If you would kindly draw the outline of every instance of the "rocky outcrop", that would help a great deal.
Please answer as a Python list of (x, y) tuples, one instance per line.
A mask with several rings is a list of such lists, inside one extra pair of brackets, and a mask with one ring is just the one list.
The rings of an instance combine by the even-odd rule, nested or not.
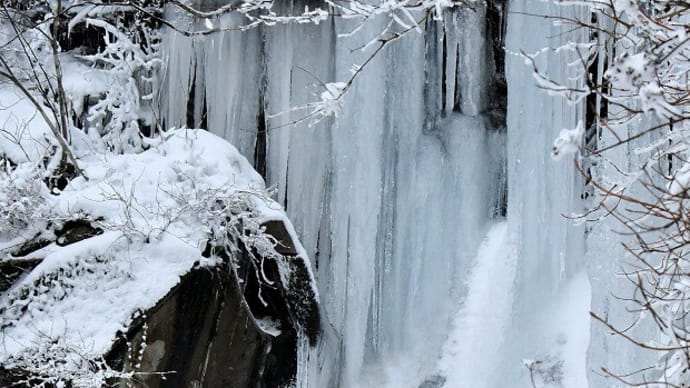
[[(311, 276), (282, 220), (264, 222), (265, 229), (278, 243), (276, 250), (283, 255), (283, 262), (271, 259), (264, 260), (261, 276), (250, 264), (247, 249), (240, 244), (240, 253), (233, 257), (222, 251), (214, 251), (209, 247), (204, 254), (208, 256), (212, 254), (220, 259), (215, 266), (195, 266), (153, 307), (137, 314), (126, 332), (118, 332), (111, 349), (104, 357), (111, 369), (138, 372), (129, 385), (154, 388), (193, 387), (280, 387), (289, 385), (296, 375), (298, 344), (315, 344), (321, 331), (317, 298), (311, 284)], [(89, 223), (75, 221), (67, 224), (56, 234), (60, 243), (72, 243), (74, 239), (60, 240), (67, 236), (80, 236), (84, 239), (94, 236), (97, 229), (88, 227)], [(3, 261), (3, 276), (10, 278), (10, 274), (29, 272), (41, 260), (35, 259), (25, 262), (19, 259)], [(14, 384), (27, 375), (21, 370), (8, 371), (0, 368), (0, 381), (4, 384)], [(113, 386), (127, 386), (123, 381), (112, 381)], [(10, 280), (2, 284), (3, 288), (10, 288)]]
[[(278, 387), (289, 382), (294, 373), (296, 333), (293, 327), (286, 327), (275, 337), (261, 329), (248, 307), (242, 292), (225, 264), (212, 269), (198, 268), (191, 271), (174, 290), (154, 308), (144, 314), (137, 324), (132, 327), (126, 337), (118, 342), (108, 356), (114, 367), (129, 369), (137, 366), (126, 364), (136, 360), (136, 352), (146, 343), (138, 370), (145, 373), (140, 377), (142, 385), (154, 388), (163, 387)], [(282, 365), (266, 368), (267, 359), (282, 351)], [(163, 372), (158, 374), (148, 372)]]
[(277, 262), (265, 261), (264, 273), (267, 279), (260, 281), (247, 263), (249, 259), (245, 257), (236, 261), (236, 268), (230, 268), (228, 259), (213, 269), (195, 268), (156, 306), (142, 315), (123, 338), (117, 342), (108, 356), (109, 361), (118, 368), (130, 369), (135, 353), (145, 344), (137, 370), (143, 373), (140, 378), (142, 385), (153, 388), (194, 387), (281, 387), (292, 383), (296, 371), (298, 336), (306, 335), (312, 345), (316, 343), (320, 330), (319, 312), (309, 275), (301, 259), (296, 259), (297, 253), (295, 246), (281, 221), (270, 221), (264, 224), (266, 231), (278, 241), (279, 252), (284, 255), (291, 274), (288, 286), (282, 285)]

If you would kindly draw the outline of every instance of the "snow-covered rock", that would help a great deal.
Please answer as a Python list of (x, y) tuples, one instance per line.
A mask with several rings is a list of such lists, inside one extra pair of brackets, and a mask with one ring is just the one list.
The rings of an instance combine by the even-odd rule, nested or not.
[(41, 219), (30, 220), (23, 230), (11, 235), (0, 233), (0, 271), (5, 277), (0, 302), (1, 345), (0, 350), (0, 381), (17, 381), (23, 377), (84, 387), (98, 386), (108, 378), (131, 377), (132, 372), (152, 386), (165, 386), (164, 381), (187, 385), (207, 380), (234, 381), (232, 386), (253, 386), (259, 381), (273, 387), (289, 382), (296, 372), (297, 348), (314, 344), (320, 330), (318, 298), (308, 259), (281, 207), (270, 198), (262, 179), (231, 144), (204, 130), (177, 129), (150, 140), (149, 149), (138, 154), (90, 154), (79, 159), (84, 175), (71, 180), (63, 190), (44, 195), (41, 199), (46, 210)]

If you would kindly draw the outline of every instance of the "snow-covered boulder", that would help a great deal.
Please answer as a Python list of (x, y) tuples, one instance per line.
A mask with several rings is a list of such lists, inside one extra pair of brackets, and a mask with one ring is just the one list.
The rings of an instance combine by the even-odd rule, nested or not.
[[(316, 344), (320, 329), (317, 291), (314, 285), (309, 260), (282, 208), (269, 197), (262, 179), (232, 145), (204, 130), (178, 129), (148, 141), (148, 150), (137, 154), (94, 153), (81, 155), (79, 163), (85, 175), (72, 179), (62, 191), (34, 190), (31, 204), (41, 217), (25, 221), (20, 228), (0, 230), (0, 385), (25, 381), (25, 387), (47, 382), (48, 386), (93, 387), (120, 380), (140, 381), (151, 387), (196, 386), (281, 386), (290, 382), (296, 372), (298, 347)], [(31, 159), (8, 164), (5, 174), (28, 170), (6, 190), (12, 194), (31, 182)]]

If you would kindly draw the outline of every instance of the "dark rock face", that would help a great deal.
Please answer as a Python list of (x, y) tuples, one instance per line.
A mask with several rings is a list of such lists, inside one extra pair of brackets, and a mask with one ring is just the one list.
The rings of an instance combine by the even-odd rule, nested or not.
[(318, 307), (317, 299), (311, 284), (312, 280), (308, 268), (306, 268), (305, 263), (301, 258), (296, 258), (297, 254), (290, 236), (282, 222), (278, 221), (269, 221), (264, 224), (267, 233), (273, 236), (278, 242), (276, 250), (287, 258), (291, 273), (289, 279), (289, 283), (285, 289), (285, 299), (289, 306), (289, 310), (295, 320), (304, 331), (308, 338), (311, 346), (315, 345), (318, 339), (320, 332), (320, 317)]
[(103, 233), (102, 229), (95, 227), (87, 220), (69, 220), (59, 229), (54, 232), (57, 237), (56, 245), (65, 246)]
[[(265, 224), (267, 232), (275, 237), (290, 269), (289, 285), (282, 286), (277, 262), (273, 260), (264, 260), (263, 271), (268, 282), (257, 279), (257, 273), (248, 263), (249, 258), (245, 257), (235, 261), (236, 267), (231, 269), (230, 259), (214, 268), (195, 268), (182, 279), (179, 285), (154, 307), (138, 318), (127, 334), (115, 344), (107, 358), (112, 367), (119, 369), (137, 369), (145, 374), (138, 378), (142, 385), (153, 388), (196, 387), (258, 387), (275, 388), (289, 385), (294, 379), (297, 366), (298, 335), (306, 335), (312, 346), (317, 342), (320, 331), (320, 321), (317, 301), (311, 285), (311, 277), (304, 263), (297, 255), (294, 245), (282, 222), (272, 221)], [(146, 345), (140, 360), (131, 360), (145, 341)], [(146, 371), (163, 373), (146, 375)], [(134, 367), (138, 361), (141, 367)]]
[(29, 272), (38, 265), (41, 261), (40, 259), (18, 260), (11, 260), (13, 259), (0, 262), (0, 292), (4, 291), (10, 288), (15, 282), (19, 278), (23, 275)]
[(140, 372), (170, 372), (162, 375), (144, 375), (140, 378), (142, 386), (155, 387), (277, 387), (290, 381), (294, 373), (294, 359), (286, 360), (282, 370), (273, 371), (272, 381), (265, 381), (263, 368), (268, 355), (280, 350), (280, 346), (272, 347), (273, 342), (295, 342), (280, 337), (295, 337), (295, 332), (287, 331), (274, 338), (259, 329), (246, 305), (241, 291), (225, 265), (213, 269), (197, 268), (184, 277), (179, 286), (175, 289), (153, 309), (146, 313), (130, 331), (129, 336), (133, 345), (129, 350), (124, 341), (119, 341), (108, 356), (114, 367), (129, 369), (128, 358), (139, 349), (145, 339), (146, 345), (141, 361)]

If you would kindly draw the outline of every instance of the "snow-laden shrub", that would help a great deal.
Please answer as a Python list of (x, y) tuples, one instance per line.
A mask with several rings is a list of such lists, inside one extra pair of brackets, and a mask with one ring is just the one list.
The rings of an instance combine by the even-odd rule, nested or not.
[[(2, 59), (12, 68), (14, 73), (25, 85), (29, 89), (35, 89), (38, 83), (46, 83), (50, 77), (54, 76), (54, 69), (51, 65), (49, 35), (46, 30), (46, 25), (38, 25), (34, 28), (24, 28), (17, 31), (19, 23), (23, 27), (24, 23), (29, 23), (27, 15), (8, 8), (0, 11), (0, 45), (2, 53)], [(11, 17), (15, 23), (10, 22)]]
[[(24, 377), (18, 379), (16, 386), (29, 386), (39, 388), (89, 388), (109, 386), (116, 382), (125, 383), (130, 387), (136, 376), (156, 374), (165, 376), (166, 372), (150, 372), (120, 371), (112, 368), (103, 357), (94, 357), (89, 354), (87, 345), (83, 344), (75, 345), (61, 336), (52, 336), (44, 333), (35, 344), (35, 348), (30, 351), (26, 350), (12, 356), (4, 363), (3, 368), (21, 373)], [(128, 361), (136, 366), (140, 365), (145, 343), (137, 349), (132, 348), (128, 343)], [(144, 340), (148, 325), (144, 324)]]
[(49, 218), (49, 192), (42, 180), (42, 175), (40, 170), (28, 163), (20, 164), (14, 167), (8, 162), (4, 162), (0, 170), (0, 237), (14, 237), (22, 233), (35, 231), (38, 226), (46, 223)]
[[(155, 79), (154, 75), (160, 64), (158, 49), (159, 33), (140, 23), (132, 27), (127, 27), (101, 19), (85, 17), (83, 21), (88, 26), (102, 29), (104, 33), (104, 49), (96, 54), (79, 57), (106, 72), (102, 98), (94, 105), (88, 109), (87, 124), (98, 131), (108, 149), (117, 153), (141, 152), (143, 144), (138, 120), (149, 120), (148, 113), (151, 109), (144, 106), (152, 100), (152, 85)], [(80, 22), (79, 17), (72, 22)]]
[(38, 351), (24, 352), (15, 355), (5, 362), (4, 367), (11, 370), (21, 370), (27, 376), (19, 382), (36, 387), (67, 387), (84, 388), (101, 387), (109, 380), (116, 378), (123, 378), (128, 377), (126, 373), (112, 370), (102, 358), (96, 359), (81, 356), (82, 352), (74, 348), (60, 337), (52, 338), (46, 335), (37, 345)]

